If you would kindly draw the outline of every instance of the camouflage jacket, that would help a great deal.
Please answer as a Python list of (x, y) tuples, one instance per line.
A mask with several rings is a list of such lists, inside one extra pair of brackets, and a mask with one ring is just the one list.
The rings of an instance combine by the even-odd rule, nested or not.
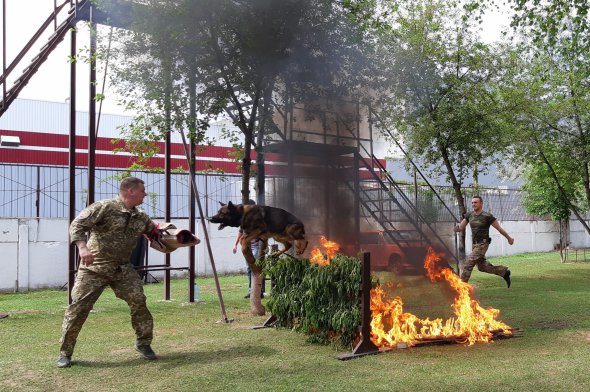
[(92, 266), (88, 267), (82, 265), (79, 267), (95, 270), (114, 268), (130, 262), (130, 257), (140, 235), (151, 233), (155, 225), (144, 211), (137, 208), (128, 209), (119, 198), (113, 198), (96, 202), (86, 208), (72, 221), (69, 231), (71, 244), (81, 240), (87, 242), (87, 247), (94, 256), (95, 260)]

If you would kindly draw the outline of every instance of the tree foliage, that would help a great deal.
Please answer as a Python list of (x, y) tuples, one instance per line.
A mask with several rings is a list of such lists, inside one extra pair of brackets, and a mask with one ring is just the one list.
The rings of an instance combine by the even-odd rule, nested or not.
[(509, 2), (515, 12), (512, 23), (515, 28), (526, 30), (535, 45), (549, 47), (555, 46), (561, 39), (566, 38), (574, 45), (586, 50), (590, 49), (590, 27), (588, 13), (590, 5), (587, 0), (553, 0), (549, 1), (535, 0), (510, 0)]
[(132, 27), (119, 33), (119, 61), (115, 78), (127, 100), (127, 105), (140, 112), (141, 127), (164, 129), (172, 127), (194, 129), (193, 136), (203, 136), (202, 131), (211, 120), (226, 113), (243, 134), (243, 174), (242, 197), (248, 199), (252, 147), (256, 148), (259, 164), (262, 159), (264, 137), (278, 130), (271, 120), (275, 101), (304, 101), (310, 97), (347, 96), (358, 91), (366, 81), (371, 62), (367, 61), (368, 48), (365, 31), (355, 23), (351, 12), (356, 2), (334, 2), (326, 0), (289, 0), (278, 2), (269, 0), (239, 1), (222, 0), (180, 1), (147, 0), (135, 9)]
[[(515, 146), (516, 158), (529, 167), (526, 190), (537, 195), (544, 193), (544, 189), (533, 189), (537, 186), (543, 187), (532, 174), (547, 174), (548, 186), (556, 189), (560, 194), (558, 201), (567, 203), (569, 208), (590, 234), (590, 229), (581, 215), (587, 209), (590, 202), (590, 135), (588, 130), (590, 125), (590, 92), (589, 75), (590, 57), (581, 49), (579, 41), (570, 40), (571, 35), (562, 30), (549, 45), (546, 41), (522, 42), (513, 53), (513, 66), (506, 81), (505, 99), (510, 105), (509, 114), (516, 130), (512, 138)], [(539, 166), (539, 162), (546, 166), (543, 171)], [(556, 216), (564, 215), (556, 212)]]
[[(548, 166), (543, 162), (538, 160), (530, 163), (524, 174), (524, 178), (525, 182), (523, 188), (525, 195), (523, 199), (523, 205), (528, 213), (541, 216), (549, 215), (555, 221), (565, 220), (569, 219), (570, 213), (569, 203), (565, 196), (559, 190), (554, 181), (551, 181), (552, 175), (549, 170)], [(553, 167), (561, 181), (561, 184), (566, 193), (567, 198), (571, 200), (580, 200), (582, 194), (580, 181), (570, 174), (575, 171), (575, 163), (565, 149), (559, 149), (557, 145), (551, 145), (544, 148), (545, 153), (550, 161), (554, 163)]]
[(467, 211), (462, 194), (462, 187), (471, 177), (476, 183), (478, 174), (486, 172), (488, 164), (494, 160), (499, 160), (502, 149), (506, 144), (503, 129), (506, 125), (499, 114), (500, 103), (495, 84), (502, 70), (496, 49), (481, 42), (476, 32), (477, 19), (472, 8), (463, 6), (457, 1), (413, 0), (398, 4), (392, 15), (390, 30), (382, 34), (380, 53), (387, 65), (388, 96), (383, 107), (384, 115), (397, 130), (406, 145), (410, 155), (431, 166), (436, 175), (446, 175), (453, 187), (461, 215)]

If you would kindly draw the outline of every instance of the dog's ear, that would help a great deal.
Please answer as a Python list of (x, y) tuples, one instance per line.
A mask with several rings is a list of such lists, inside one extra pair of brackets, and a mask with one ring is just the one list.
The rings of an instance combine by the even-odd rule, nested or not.
[(234, 206), (234, 205), (230, 200), (228, 203), (228, 207), (231, 208), (235, 207)]
[(219, 202), (219, 203), (222, 207), (225, 206), (225, 203), (224, 203), (220, 201)]

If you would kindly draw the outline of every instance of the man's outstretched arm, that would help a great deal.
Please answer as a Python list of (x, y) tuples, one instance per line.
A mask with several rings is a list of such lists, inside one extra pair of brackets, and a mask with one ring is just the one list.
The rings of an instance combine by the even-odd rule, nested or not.
[(496, 220), (492, 223), (492, 227), (493, 227), (505, 237), (510, 245), (511, 245), (514, 243), (514, 239), (500, 226), (497, 220)]

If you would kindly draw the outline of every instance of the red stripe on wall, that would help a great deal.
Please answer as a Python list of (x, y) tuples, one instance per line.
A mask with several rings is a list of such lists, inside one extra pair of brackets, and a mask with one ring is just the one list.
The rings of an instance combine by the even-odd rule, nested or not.
[[(18, 149), (6, 148), (0, 148), (0, 163), (13, 163), (47, 165), (68, 165), (68, 151), (60, 151), (26, 150), (27, 146), (42, 148), (58, 148), (67, 149), (69, 145), (69, 139), (68, 135), (6, 130), (0, 130), (0, 135), (15, 136), (20, 137), (21, 145)], [(107, 168), (127, 168), (138, 160), (134, 157), (123, 155), (118, 155), (112, 152), (114, 148), (125, 148), (125, 142), (114, 138), (102, 138), (98, 137), (97, 143), (96, 166)], [(203, 158), (229, 159), (232, 155), (233, 147), (205, 146), (197, 146), (197, 156)], [(208, 161), (197, 160), (197, 170), (204, 170), (208, 168), (224, 170), (229, 173), (239, 173), (238, 163), (214, 160)], [(322, 159), (314, 156), (297, 156), (296, 165), (314, 165), (321, 164)], [(284, 154), (268, 153), (264, 155), (266, 162), (286, 163)], [(184, 156), (184, 149), (181, 143), (171, 143), (171, 154)], [(87, 149), (88, 145), (86, 136), (76, 136), (76, 149)], [(145, 166), (149, 167), (164, 167), (164, 158), (151, 158)], [(85, 166), (87, 162), (86, 153), (76, 153), (76, 165)], [(187, 169), (186, 159), (172, 159), (172, 168), (181, 167)], [(352, 157), (338, 157), (338, 163), (346, 166), (352, 164)], [(277, 174), (282, 170), (271, 165), (266, 165), (269, 174)], [(156, 142), (160, 154), (164, 154), (164, 142)], [(251, 158), (256, 159), (256, 153), (252, 150)], [(387, 161), (380, 159), (381, 164), (385, 166)]]

